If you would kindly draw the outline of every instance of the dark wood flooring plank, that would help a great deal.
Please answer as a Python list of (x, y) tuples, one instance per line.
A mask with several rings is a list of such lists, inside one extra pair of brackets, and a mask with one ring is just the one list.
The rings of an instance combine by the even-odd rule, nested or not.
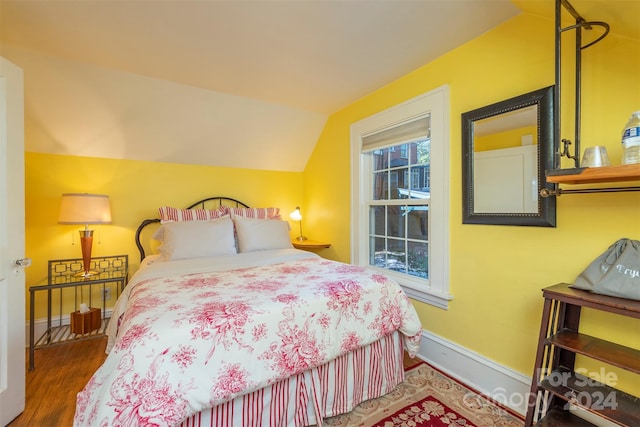
[(72, 426), (75, 409), (76, 395), (86, 384), (92, 375), (103, 362), (106, 356), (104, 352), (106, 345), (106, 338), (100, 338), (80, 342), (54, 346), (46, 348), (35, 350), (35, 370), (29, 373), (27, 359), (26, 392), (26, 400), (25, 411), (8, 425), (10, 427), (36, 426), (41, 427), (61, 427)]

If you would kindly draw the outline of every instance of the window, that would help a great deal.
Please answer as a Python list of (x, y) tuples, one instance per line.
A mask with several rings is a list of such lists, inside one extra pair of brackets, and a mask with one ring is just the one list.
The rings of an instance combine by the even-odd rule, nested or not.
[(351, 127), (352, 179), (352, 263), (382, 270), (396, 280), (410, 297), (446, 309), (450, 299), (448, 279), (449, 273), (448, 217), (449, 199), (448, 87), (445, 86), (355, 123)]

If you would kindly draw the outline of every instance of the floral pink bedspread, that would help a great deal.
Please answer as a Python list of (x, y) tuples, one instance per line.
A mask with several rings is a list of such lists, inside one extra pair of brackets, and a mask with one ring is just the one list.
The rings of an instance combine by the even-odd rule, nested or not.
[(74, 426), (130, 426), (175, 425), (190, 415), (326, 362), (357, 347), (369, 344), (398, 329), (405, 335), (405, 348), (412, 354), (417, 353), (422, 326), (411, 303), (397, 284), (381, 274), (358, 267), (317, 258), (311, 258), (276, 264), (221, 272), (201, 273), (142, 281), (133, 288), (118, 334), (118, 339), (102, 367), (95, 373), (83, 391), (78, 394)]

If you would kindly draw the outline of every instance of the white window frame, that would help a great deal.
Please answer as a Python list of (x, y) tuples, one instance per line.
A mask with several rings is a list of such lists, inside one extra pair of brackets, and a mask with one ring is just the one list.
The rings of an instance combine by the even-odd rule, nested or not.
[[(453, 297), (449, 292), (449, 167), (450, 163), (449, 144), (449, 86), (445, 85), (417, 97), (351, 124), (351, 263), (380, 270), (397, 281), (409, 297), (444, 309), (448, 309), (448, 303)], [(431, 161), (430, 166), (430, 190), (431, 198), (429, 206), (429, 279), (418, 278), (369, 265), (369, 199), (369, 180), (361, 180), (361, 174), (370, 172), (370, 165), (366, 164), (368, 157), (362, 154), (362, 141), (363, 137), (398, 125), (425, 114), (430, 114)]]

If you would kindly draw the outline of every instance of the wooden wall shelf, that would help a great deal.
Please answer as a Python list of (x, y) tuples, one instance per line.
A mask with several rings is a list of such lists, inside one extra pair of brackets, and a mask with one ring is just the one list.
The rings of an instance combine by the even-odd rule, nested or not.
[(559, 170), (547, 171), (546, 178), (547, 182), (561, 184), (578, 184), (601, 183), (619, 182), (628, 181), (640, 181), (640, 164), (632, 164), (630, 165), (622, 165), (591, 168), (561, 169)]

